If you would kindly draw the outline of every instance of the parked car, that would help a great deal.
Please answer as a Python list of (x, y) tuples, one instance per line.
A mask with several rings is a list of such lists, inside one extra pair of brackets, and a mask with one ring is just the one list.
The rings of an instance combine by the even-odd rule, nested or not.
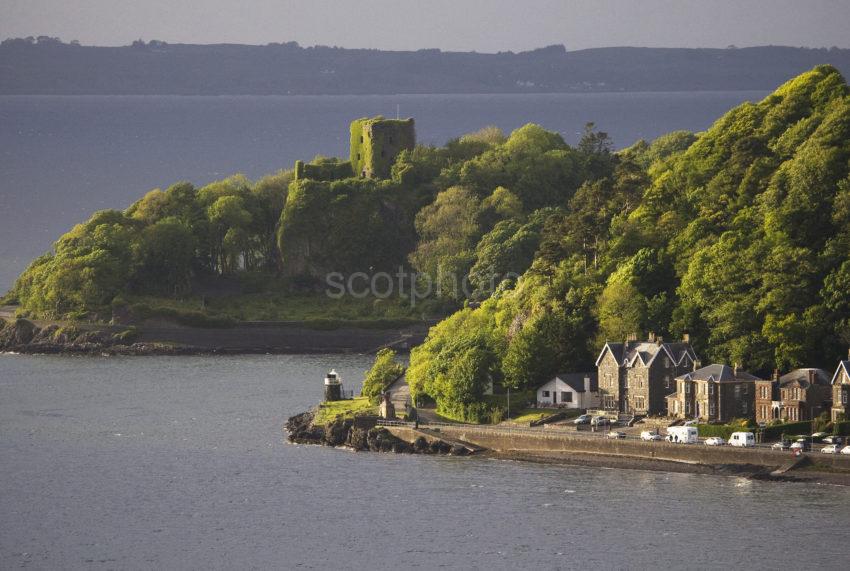
[(626, 434), (623, 432), (615, 431), (611, 431), (607, 433), (607, 438), (610, 439), (622, 439), (626, 438)]
[(801, 438), (796, 441), (788, 448), (793, 451), (798, 450), (805, 452), (811, 451), (811, 444), (809, 440), (804, 438)]
[(729, 440), (729, 445), (737, 447), (755, 447), (755, 435), (751, 432), (733, 432)]
[(840, 446), (836, 444), (829, 444), (821, 449), (821, 453), (832, 454), (836, 454), (840, 453)]
[(819, 442), (823, 441), (824, 438), (828, 436), (828, 433), (824, 432), (816, 432), (811, 435), (811, 437), (812, 441)]
[(841, 450), (840, 454), (850, 455), (850, 445), (846, 445), (848, 446), (844, 446)]
[(726, 441), (723, 438), (714, 436), (716, 437), (710, 437), (705, 440), (704, 444), (708, 446), (721, 446), (726, 445)]
[(575, 419), (573, 420), (573, 424), (578, 425), (583, 425), (590, 424), (592, 418), (591, 415), (586, 414), (582, 414)]
[(792, 443), (788, 440), (782, 440), (782, 441), (774, 443), (771, 448), (775, 450), (785, 451), (789, 449)]
[(657, 441), (664, 440), (662, 436), (656, 432), (648, 431), (643, 431), (640, 436), (641, 440), (646, 441)]
[(606, 426), (611, 424), (610, 420), (606, 417), (602, 416), (596, 416), (591, 419), (591, 426)]
[(845, 438), (841, 436), (830, 435), (823, 439), (823, 442), (829, 444), (845, 444)]

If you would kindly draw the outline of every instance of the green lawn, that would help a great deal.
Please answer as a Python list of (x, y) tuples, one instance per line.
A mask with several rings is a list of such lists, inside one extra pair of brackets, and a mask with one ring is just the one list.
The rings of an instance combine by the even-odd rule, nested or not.
[(536, 421), (549, 416), (558, 412), (557, 409), (544, 409), (527, 408), (516, 411), (512, 411), (512, 417), (509, 422), (524, 424)]
[(377, 413), (377, 406), (371, 404), (367, 397), (358, 397), (353, 399), (322, 403), (318, 405), (318, 409), (314, 418), (313, 424), (323, 426), (335, 419), (340, 415), (347, 417), (352, 417), (358, 413)]

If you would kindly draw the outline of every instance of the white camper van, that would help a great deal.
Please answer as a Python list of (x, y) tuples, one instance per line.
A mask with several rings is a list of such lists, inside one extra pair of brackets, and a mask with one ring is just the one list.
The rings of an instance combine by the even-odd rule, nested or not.
[(675, 443), (679, 443), (690, 444), (698, 442), (698, 429), (694, 426), (676, 426), (667, 428), (667, 441)]
[(734, 432), (731, 436), (729, 440), (729, 446), (746, 447), (755, 447), (755, 440), (753, 432)]

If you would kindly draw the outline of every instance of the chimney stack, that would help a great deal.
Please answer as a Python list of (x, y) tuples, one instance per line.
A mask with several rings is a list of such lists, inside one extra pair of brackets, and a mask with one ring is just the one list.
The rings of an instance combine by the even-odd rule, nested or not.
[(659, 336), (656, 337), (656, 343), (658, 346), (662, 345), (663, 341), (663, 337), (659, 335)]
[(815, 383), (815, 371), (813, 368), (809, 368), (808, 370), (807, 368), (808, 377), (808, 381), (810, 385), (814, 385)]
[(737, 377), (739, 366), (738, 362), (735, 362), (733, 368), (733, 375)]
[(682, 337), (682, 342), (690, 344), (690, 337), (689, 333), (685, 332)]
[(773, 381), (774, 381), (778, 382), (780, 377), (779, 370), (778, 368), (773, 370)]
[(655, 333), (651, 331), (648, 334), (648, 341), (651, 342), (655, 342)]
[(698, 359), (693, 361), (693, 371), (695, 371), (701, 368), (701, 361)]

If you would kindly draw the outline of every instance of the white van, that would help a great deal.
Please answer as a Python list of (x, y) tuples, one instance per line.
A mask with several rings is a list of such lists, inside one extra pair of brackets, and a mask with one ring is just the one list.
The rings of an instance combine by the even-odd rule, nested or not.
[(745, 447), (755, 447), (755, 440), (753, 432), (734, 432), (731, 436), (728, 443), (730, 446)]
[(679, 443), (690, 444), (698, 442), (698, 429), (694, 426), (676, 426), (667, 428), (667, 441), (675, 443)]

